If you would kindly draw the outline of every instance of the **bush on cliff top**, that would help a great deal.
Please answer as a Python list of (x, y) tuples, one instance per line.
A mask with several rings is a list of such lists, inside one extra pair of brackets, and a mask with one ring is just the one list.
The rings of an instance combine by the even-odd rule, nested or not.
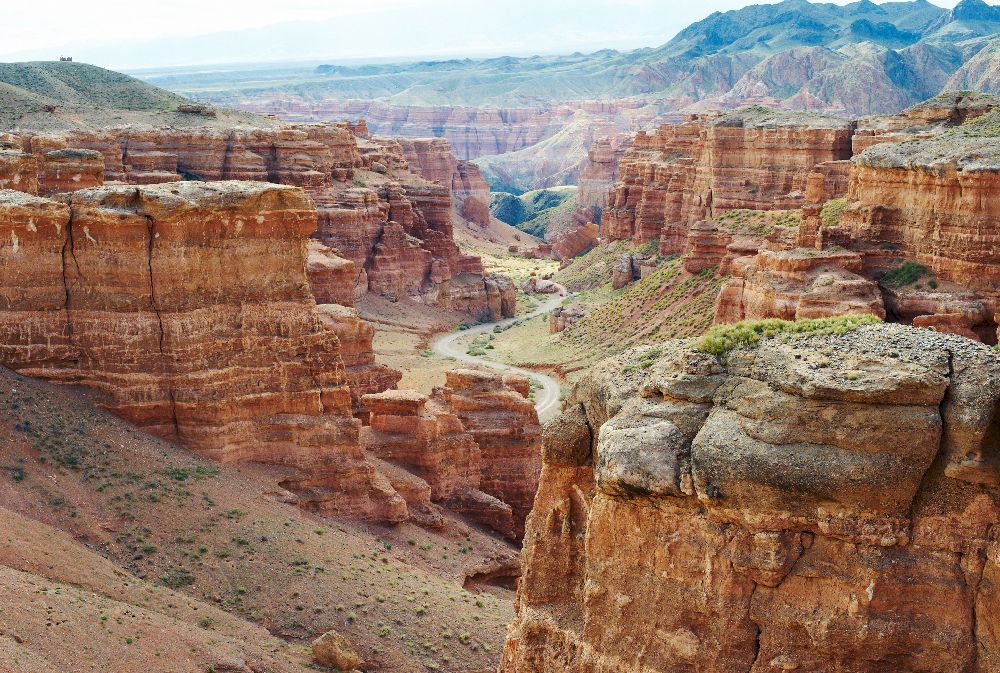
[(874, 315), (845, 315), (826, 318), (790, 321), (779, 319), (747, 320), (736, 323), (714, 326), (695, 342), (695, 350), (715, 355), (720, 362), (724, 362), (730, 352), (738, 348), (753, 346), (763, 338), (770, 338), (780, 335), (809, 334), (814, 335), (845, 334), (862, 325), (882, 322)]

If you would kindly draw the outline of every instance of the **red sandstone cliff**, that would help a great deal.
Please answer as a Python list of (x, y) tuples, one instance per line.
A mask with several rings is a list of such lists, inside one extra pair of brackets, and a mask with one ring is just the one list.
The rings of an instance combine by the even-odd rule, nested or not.
[(490, 190), (478, 167), (472, 162), (457, 160), (448, 141), (443, 138), (407, 139), (402, 138), (399, 141), (411, 170), (421, 177), (449, 188), (457, 214), (463, 219), (485, 227), (489, 224), (489, 210)]
[(447, 374), (448, 387), (436, 389), (431, 397), (409, 391), (392, 391), (364, 397), (364, 402), (372, 411), (371, 425), (363, 430), (363, 443), (374, 455), (405, 468), (421, 480), (420, 488), (409, 489), (411, 509), (433, 512), (433, 502), (511, 537), (520, 540), (528, 507), (536, 486), (539, 456), (537, 414), (524, 396), (528, 386), (525, 381), (467, 370), (456, 370)]
[(314, 303), (306, 275), (306, 238), (315, 228), (316, 211), (302, 190), (286, 186), (240, 182), (212, 183), (185, 182), (143, 187), (103, 187), (77, 191), (63, 204), (14, 191), (0, 191), (0, 207), (11, 231), (0, 243), (0, 286), (6, 311), (0, 312), (0, 354), (3, 364), (25, 374), (99, 389), (106, 405), (137, 426), (179, 442), (217, 460), (273, 463), (293, 468), (285, 482), (317, 510), (388, 520), (405, 518), (405, 504), (366, 459), (358, 444), (358, 421), (352, 417), (350, 378), (345, 360), (357, 369), (348, 341), (336, 333), (346, 318)]
[[(451, 167), (446, 184), (438, 185), (410, 171), (401, 145), (391, 140), (370, 140), (364, 124), (291, 124), (277, 128), (193, 129), (124, 128), (101, 131), (82, 130), (5, 136), (0, 154), (0, 186), (44, 194), (71, 191), (108, 181), (149, 184), (179, 180), (257, 180), (304, 187), (318, 207), (317, 237), (356, 265), (355, 295), (371, 290), (398, 298), (407, 297), (468, 313), (478, 319), (497, 318), (496, 279), (485, 278), (479, 258), (462, 255), (452, 239), (452, 192), (459, 201), (457, 213), (478, 222), (488, 201), (488, 189), (474, 168), (454, 160), (445, 146), (432, 148), (438, 155), (427, 164), (430, 175), (436, 160)], [(394, 221), (405, 231), (405, 244), (396, 236), (382, 236)], [(318, 265), (317, 284), (328, 283), (328, 268)], [(377, 256), (381, 263), (372, 268)]]
[(640, 243), (659, 237), (661, 254), (673, 254), (683, 251), (689, 225), (697, 221), (715, 217), (733, 209), (784, 210), (800, 207), (804, 203), (808, 172), (817, 164), (851, 157), (851, 125), (846, 121), (818, 115), (781, 113), (758, 108), (749, 108), (718, 117), (690, 117), (684, 124), (663, 126), (652, 134), (640, 133), (623, 157), (619, 167), (620, 180), (610, 192), (602, 221), (603, 232), (611, 241), (632, 238)]
[(570, 395), (562, 415), (545, 432), (541, 482), (527, 529), (515, 621), (508, 632), (501, 673), (664, 673), (676, 671), (875, 671), (914, 672), (993, 671), (1000, 663), (1000, 644), (986, 625), (997, 623), (996, 579), (997, 469), (990, 457), (1000, 395), (1000, 362), (992, 349), (958, 338), (903, 326), (865, 326), (848, 335), (766, 340), (753, 349), (730, 353), (727, 365), (675, 342), (631, 352), (598, 366)]

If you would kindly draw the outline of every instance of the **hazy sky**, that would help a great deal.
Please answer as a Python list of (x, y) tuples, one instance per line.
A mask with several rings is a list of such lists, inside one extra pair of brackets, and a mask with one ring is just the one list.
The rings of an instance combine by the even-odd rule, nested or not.
[[(756, 3), (745, 0), (286, 0), (32, 0), (6, 3), (0, 23), (0, 60), (52, 58), (62, 52), (108, 67), (126, 68), (199, 63), (205, 58), (222, 61), (292, 59), (396, 58), (410, 56), (554, 53), (605, 48), (627, 49), (662, 44), (681, 28), (712, 13)], [(942, 6), (953, 6), (958, 0), (932, 0)]]

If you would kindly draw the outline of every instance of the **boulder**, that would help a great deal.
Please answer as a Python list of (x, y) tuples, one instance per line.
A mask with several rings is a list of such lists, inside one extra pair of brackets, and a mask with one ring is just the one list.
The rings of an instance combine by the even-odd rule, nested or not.
[(340, 671), (352, 671), (360, 666), (361, 661), (353, 646), (347, 638), (335, 630), (331, 630), (312, 642), (312, 651), (313, 659), (320, 665), (334, 668)]

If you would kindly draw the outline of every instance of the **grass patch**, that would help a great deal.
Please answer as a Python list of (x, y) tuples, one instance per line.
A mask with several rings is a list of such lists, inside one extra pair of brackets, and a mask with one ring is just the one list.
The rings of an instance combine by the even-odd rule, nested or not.
[(821, 210), (820, 216), (823, 227), (836, 227), (840, 225), (843, 212), (847, 204), (847, 198), (839, 198), (837, 199), (832, 199), (826, 202)]

